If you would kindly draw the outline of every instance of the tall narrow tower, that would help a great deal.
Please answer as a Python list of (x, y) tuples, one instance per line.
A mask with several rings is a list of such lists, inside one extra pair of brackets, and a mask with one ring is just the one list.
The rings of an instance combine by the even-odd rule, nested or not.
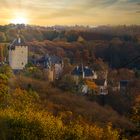
[(28, 62), (28, 47), (25, 43), (23, 39), (22, 40), (20, 36), (19, 36), (10, 44), (9, 49), (9, 64), (13, 70), (22, 70)]

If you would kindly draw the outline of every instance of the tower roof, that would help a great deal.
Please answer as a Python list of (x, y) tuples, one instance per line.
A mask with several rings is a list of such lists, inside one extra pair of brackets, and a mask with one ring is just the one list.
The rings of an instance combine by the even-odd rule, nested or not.
[(47, 66), (44, 67), (46, 67), (56, 64), (61, 64), (62, 63), (62, 59), (59, 57), (54, 55), (50, 55), (46, 54), (46, 55), (42, 57), (38, 60), (37, 59), (37, 63), (39, 63)]
[(74, 69), (72, 72), (72, 75), (81, 76), (82, 76), (83, 73), (83, 71), (86, 77), (91, 76), (93, 76), (93, 72), (91, 68), (90, 70), (90, 68), (85, 66), (85, 67), (82, 68), (82, 66), (78, 66), (75, 68)]
[(26, 44), (24, 40), (25, 39), (20, 38), (22, 37), (17, 37), (17, 38), (13, 40), (13, 42), (9, 45), (9, 49), (15, 49), (15, 46), (26, 46)]

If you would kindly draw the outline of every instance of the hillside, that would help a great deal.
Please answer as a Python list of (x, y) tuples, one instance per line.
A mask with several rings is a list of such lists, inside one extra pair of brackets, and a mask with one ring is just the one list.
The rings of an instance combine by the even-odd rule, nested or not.
[[(73, 26), (60, 26), (46, 27), (26, 25), (19, 25), (9, 24), (11, 25), (0, 26), (0, 135), (2, 140), (76, 140), (120, 140), (129, 139), (136, 140), (140, 138), (140, 64), (140, 26), (103, 26), (95, 27)], [(25, 43), (29, 47), (28, 56), (29, 61), (22, 70), (12, 70), (8, 61), (9, 57), (8, 50), (9, 45), (17, 36), (20, 31), (20, 37)], [(62, 71), (58, 77), (54, 74), (56, 65), (61, 67)], [(56, 62), (52, 63), (51, 58), (53, 57), (57, 58)], [(86, 93), (82, 91), (87, 85), (88, 89)], [(50, 81), (49, 76), (53, 73), (53, 80)], [(106, 88), (105, 95), (103, 90), (104, 86)], [(58, 63), (59, 59), (62, 61)]]

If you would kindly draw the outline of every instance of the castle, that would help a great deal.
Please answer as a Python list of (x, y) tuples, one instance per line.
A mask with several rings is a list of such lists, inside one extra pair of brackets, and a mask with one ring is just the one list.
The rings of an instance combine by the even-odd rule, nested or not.
[(40, 66), (38, 67), (43, 67), (44, 69), (48, 74), (48, 76), (47, 76), (49, 81), (51, 82), (55, 80), (55, 79), (59, 79), (62, 75), (63, 69), (63, 61), (60, 57), (53, 55), (46, 54), (46, 55), (37, 60), (36, 61), (36, 65)]
[(22, 70), (28, 62), (28, 47), (25, 43), (23, 39), (19, 38), (21, 37), (19, 35), (10, 45), (8, 49), (9, 49), (9, 64), (13, 70)]

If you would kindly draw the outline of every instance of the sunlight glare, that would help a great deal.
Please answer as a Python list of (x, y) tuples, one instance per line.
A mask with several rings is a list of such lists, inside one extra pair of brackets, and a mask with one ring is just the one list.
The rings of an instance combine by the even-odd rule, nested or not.
[(11, 20), (11, 23), (16, 24), (27, 24), (27, 19), (23, 17), (18, 17), (16, 18)]

